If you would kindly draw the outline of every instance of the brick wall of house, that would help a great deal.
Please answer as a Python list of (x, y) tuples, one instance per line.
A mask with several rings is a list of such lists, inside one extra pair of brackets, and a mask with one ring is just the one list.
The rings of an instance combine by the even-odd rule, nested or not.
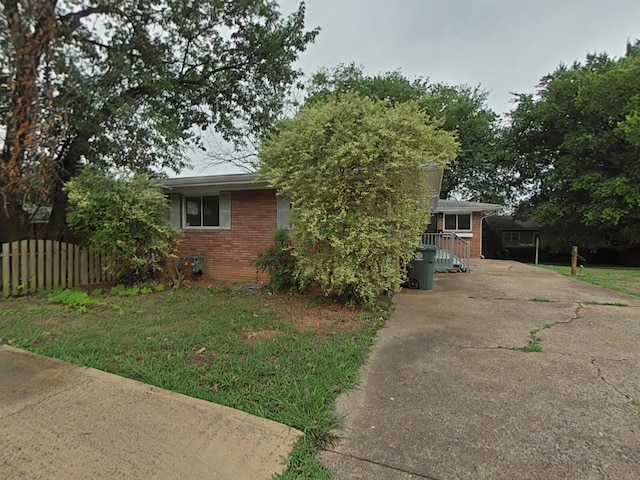
[(231, 280), (246, 280), (253, 281), (266, 279), (264, 274), (259, 274), (251, 263), (273, 243), (273, 236), (277, 226), (277, 202), (274, 190), (231, 191), (231, 230), (201, 229), (186, 229), (180, 247), (180, 254), (184, 256), (191, 253), (205, 253), (207, 263), (207, 276), (212, 279)]
[(472, 229), (473, 237), (469, 240), (471, 240), (471, 258), (476, 259), (480, 258), (481, 254), (482, 246), (482, 212), (474, 212), (472, 215)]
[[(471, 258), (476, 259), (480, 258), (482, 251), (482, 212), (472, 212), (472, 237), (463, 239), (471, 243)], [(437, 222), (437, 227), (438, 231), (443, 231), (444, 215), (438, 215)], [(443, 248), (448, 248), (448, 245), (440, 247)]]

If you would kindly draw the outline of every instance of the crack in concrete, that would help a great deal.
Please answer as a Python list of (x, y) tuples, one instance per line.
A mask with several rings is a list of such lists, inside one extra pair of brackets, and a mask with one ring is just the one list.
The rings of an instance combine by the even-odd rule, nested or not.
[(494, 346), (480, 346), (468, 345), (446, 344), (442, 344), (442, 346), (447, 347), (451, 347), (468, 349), (481, 350), (495, 350), (499, 349), (510, 350), (514, 350), (514, 348), (513, 347), (501, 346), (502, 345)]
[(620, 389), (614, 384), (608, 381), (602, 373), (601, 369), (596, 363), (597, 359), (593, 356), (591, 359), (591, 364), (596, 368), (597, 376), (607, 385), (612, 388), (612, 389), (635, 405), (634, 399), (629, 395), (624, 392)]
[(324, 451), (336, 454), (342, 456), (368, 463), (376, 465), (393, 470), (404, 473), (419, 477), (424, 479), (431, 480), (440, 480), (437, 478), (415, 472), (402, 468), (380, 462), (355, 455), (346, 453), (339, 452), (334, 450), (324, 450)]
[[(579, 358), (588, 359), (591, 361), (596, 360), (596, 361), (601, 360), (615, 362), (629, 362), (635, 360), (631, 358), (618, 358), (598, 357), (594, 357), (590, 355), (584, 355), (572, 353), (560, 352), (543, 352), (548, 355), (554, 355), (567, 356)], [(518, 351), (519, 347), (504, 346), (500, 345), (494, 346), (477, 346), (471, 345), (449, 344), (441, 344), (441, 346), (446, 347), (480, 350), (499, 350)]]
[(566, 321), (558, 321), (551, 323), (547, 324), (551, 327), (557, 325), (568, 325), (572, 323), (576, 320), (581, 319), (581, 312), (583, 308), (583, 306), (582, 302), (578, 302), (574, 308), (574, 316), (568, 320)]

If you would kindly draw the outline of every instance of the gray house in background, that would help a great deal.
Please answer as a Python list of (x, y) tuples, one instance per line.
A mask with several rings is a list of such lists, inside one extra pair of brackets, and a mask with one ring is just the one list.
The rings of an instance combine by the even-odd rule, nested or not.
[(516, 220), (511, 216), (493, 215), (485, 218), (487, 225), (495, 232), (501, 236), (505, 246), (512, 245), (534, 244), (536, 236), (540, 234), (541, 227), (533, 221), (524, 221)]

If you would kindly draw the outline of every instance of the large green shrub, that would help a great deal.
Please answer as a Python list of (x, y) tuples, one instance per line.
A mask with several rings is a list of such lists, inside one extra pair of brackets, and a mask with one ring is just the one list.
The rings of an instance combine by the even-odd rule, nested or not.
[(118, 281), (129, 284), (146, 281), (153, 277), (164, 267), (167, 257), (172, 255), (180, 232), (170, 226), (167, 215), (168, 204), (159, 181), (147, 174), (140, 174), (118, 177), (90, 168), (85, 168), (80, 175), (67, 183), (66, 188), (69, 198), (70, 209), (67, 220), (71, 228), (97, 251), (106, 257), (106, 268), (114, 274)]
[(261, 174), (283, 195), (287, 196), (294, 206), (291, 218), (294, 227), (291, 232), (292, 252), (296, 259), (297, 275), (302, 284), (317, 283), (327, 293), (350, 296), (364, 303), (372, 302), (383, 292), (400, 288), (403, 273), (401, 265), (410, 258), (429, 219), (428, 204), (433, 195), (426, 182), (425, 165), (444, 166), (456, 156), (458, 145), (453, 135), (438, 128), (416, 103), (406, 102), (391, 108), (384, 102), (349, 94), (304, 106), (294, 119), (282, 122), (274, 132), (264, 140), (260, 154)]

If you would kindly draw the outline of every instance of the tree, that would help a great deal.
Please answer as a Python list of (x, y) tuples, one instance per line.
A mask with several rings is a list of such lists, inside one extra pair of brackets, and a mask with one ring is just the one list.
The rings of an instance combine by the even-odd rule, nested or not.
[(519, 95), (516, 108), (511, 112), (510, 147), (530, 196), (520, 207), (520, 215), (528, 217), (545, 226), (549, 234), (547, 238), (558, 248), (564, 248), (573, 243), (588, 247), (631, 243), (640, 241), (640, 145), (638, 141), (638, 120), (640, 112), (640, 44), (630, 45), (624, 58), (614, 59), (605, 54), (588, 55), (584, 63), (575, 63), (571, 66), (561, 65), (551, 74), (543, 78), (535, 95)]
[(52, 204), (51, 232), (62, 232), (66, 207), (63, 184), (78, 173), (80, 164), (91, 164), (101, 168), (126, 167), (136, 170), (162, 167), (178, 169), (183, 165), (185, 148), (202, 146), (192, 127), (212, 128), (226, 140), (240, 144), (247, 135), (257, 136), (275, 121), (289, 87), (301, 74), (291, 66), (299, 54), (315, 37), (317, 30), (304, 32), (304, 5), (284, 19), (274, 3), (267, 0), (204, 0), (196, 3), (186, 0), (137, 0), (126, 2), (103, 0), (3, 0), (0, 18), (0, 74), (6, 87), (0, 91), (0, 110), (6, 131), (0, 165), (0, 192), (2, 199), (0, 222), (13, 225), (17, 237), (27, 221), (21, 213), (23, 203)]
[(106, 269), (115, 275), (119, 281), (129, 284), (147, 281), (154, 278), (165, 267), (166, 259), (172, 255), (180, 233), (170, 226), (167, 216), (168, 206), (161, 183), (148, 174), (140, 173), (130, 176), (117, 177), (93, 168), (84, 168), (80, 174), (66, 184), (65, 189), (68, 194), (70, 203), (69, 222), (70, 227), (98, 252), (106, 257)]
[(510, 170), (502, 168), (500, 152), (496, 145), (499, 133), (498, 116), (486, 105), (488, 93), (479, 87), (451, 86), (439, 83), (433, 84), (421, 77), (410, 80), (399, 71), (395, 71), (373, 76), (365, 76), (361, 67), (351, 64), (329, 69), (323, 69), (313, 75), (309, 85), (309, 95), (305, 102), (321, 101), (335, 93), (357, 92), (362, 95), (385, 101), (391, 107), (407, 101), (417, 101), (427, 114), (441, 122), (442, 128), (457, 135), (460, 143), (460, 150), (457, 158), (445, 172), (441, 194), (445, 197), (453, 195), (464, 199), (491, 202), (506, 202), (510, 195)]
[(401, 268), (410, 258), (429, 220), (428, 208), (430, 197), (424, 169), (429, 163), (444, 167), (456, 156), (458, 145), (453, 135), (438, 128), (416, 102), (403, 102), (390, 109), (384, 102), (349, 93), (307, 104), (293, 119), (281, 122), (273, 132), (264, 139), (260, 154), (261, 174), (293, 203), (291, 240), (293, 254), (297, 261), (297, 274), (303, 284), (316, 283), (328, 293), (345, 294), (365, 303), (372, 302), (381, 292), (398, 289), (403, 275)]

